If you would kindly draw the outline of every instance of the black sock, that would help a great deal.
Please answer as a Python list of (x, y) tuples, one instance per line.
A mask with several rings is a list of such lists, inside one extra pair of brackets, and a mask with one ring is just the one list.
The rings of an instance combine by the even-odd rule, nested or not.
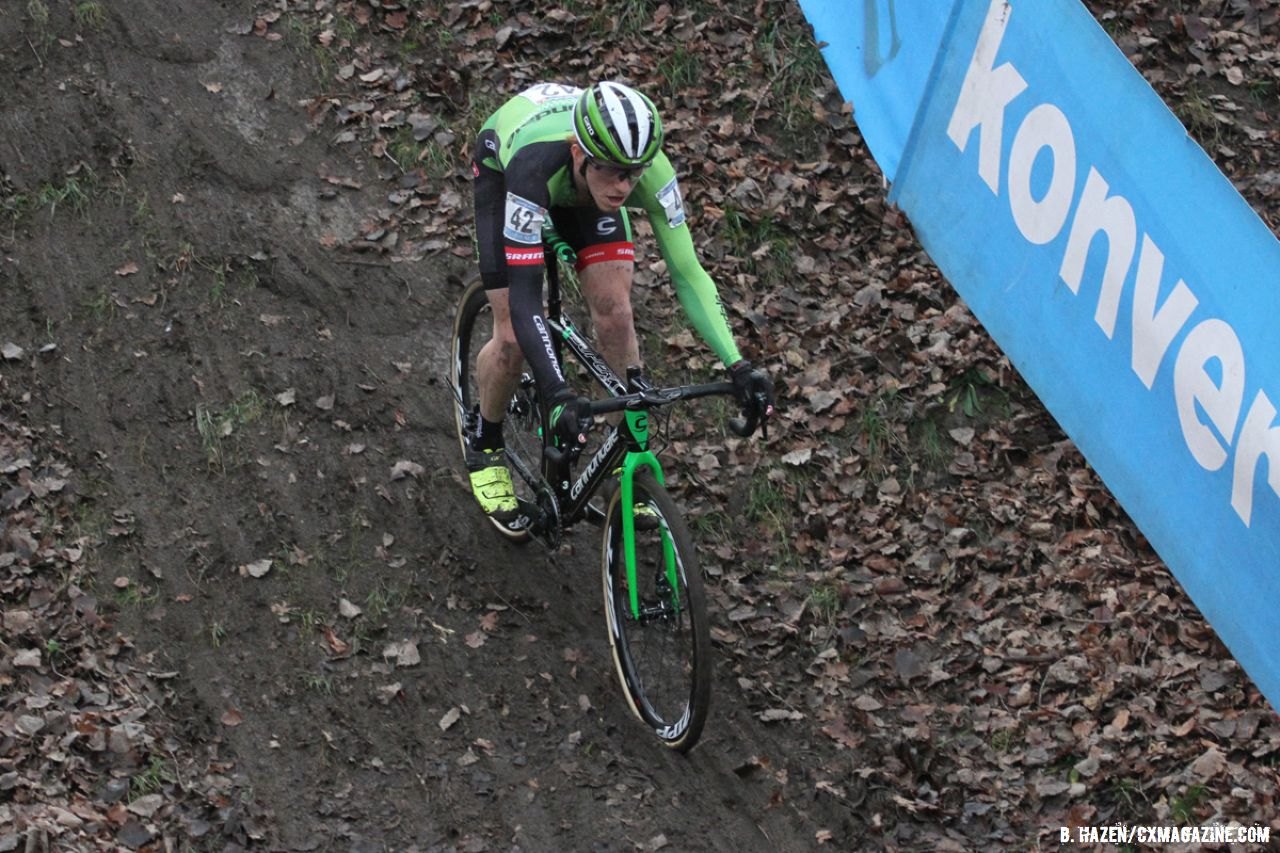
[(481, 416), (473, 446), (475, 450), (484, 451), (494, 451), (503, 448), (502, 422), (491, 422)]

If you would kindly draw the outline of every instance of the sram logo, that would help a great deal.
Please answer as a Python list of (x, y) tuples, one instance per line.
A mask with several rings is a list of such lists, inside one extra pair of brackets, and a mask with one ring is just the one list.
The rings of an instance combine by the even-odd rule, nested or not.
[(542, 264), (544, 260), (544, 253), (541, 248), (528, 250), (509, 249), (506, 252), (506, 260), (508, 264), (517, 266)]

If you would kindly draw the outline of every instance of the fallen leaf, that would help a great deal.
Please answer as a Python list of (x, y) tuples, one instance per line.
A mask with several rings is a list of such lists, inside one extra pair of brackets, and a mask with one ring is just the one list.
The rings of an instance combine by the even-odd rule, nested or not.
[(145, 818), (151, 818), (164, 804), (164, 798), (159, 794), (148, 794), (137, 798), (129, 803), (127, 807), (128, 811)]
[(438, 721), (438, 725), (441, 731), (446, 731), (459, 721), (461, 714), (459, 707), (453, 707)]
[(781, 456), (781, 461), (786, 464), (794, 466), (801, 466), (808, 462), (812, 456), (813, 452), (811, 448), (802, 448), (797, 450), (786, 453)]
[(262, 578), (269, 572), (272, 566), (272, 559), (260, 559), (241, 567), (241, 574), (250, 576), (254, 578)]
[(1191, 772), (1199, 781), (1206, 781), (1222, 772), (1227, 765), (1226, 756), (1215, 746), (1210, 748), (1192, 763)]
[(765, 722), (788, 721), (798, 721), (804, 719), (804, 715), (800, 712), (788, 709), (767, 709), (757, 714), (758, 718)]
[(383, 658), (394, 658), (397, 666), (408, 667), (420, 664), (421, 659), (417, 644), (413, 641), (406, 640), (405, 642), (389, 644), (383, 651)]
[(138, 263), (130, 261), (126, 263), (114, 271), (116, 275), (122, 277), (135, 274), (139, 271)]
[(240, 725), (244, 719), (243, 714), (237, 709), (233, 707), (226, 710), (220, 718), (223, 725), (230, 727), (235, 727)]
[(331, 626), (324, 626), (323, 631), (327, 645), (332, 653), (336, 657), (345, 657), (350, 654), (352, 648), (350, 644), (340, 638)]
[(391, 471), (390, 480), (398, 480), (408, 476), (419, 477), (425, 473), (425, 469), (422, 465), (406, 460), (401, 460), (394, 465)]

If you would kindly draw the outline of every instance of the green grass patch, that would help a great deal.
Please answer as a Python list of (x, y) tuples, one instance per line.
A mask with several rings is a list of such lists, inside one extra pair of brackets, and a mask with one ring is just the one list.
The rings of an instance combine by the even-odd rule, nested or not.
[(839, 587), (831, 582), (817, 584), (811, 589), (808, 598), (808, 607), (815, 620), (822, 625), (829, 626), (834, 626), (841, 611), (841, 601)]
[(905, 437), (904, 425), (909, 422), (907, 401), (892, 389), (879, 393), (868, 399), (857, 419), (856, 426), (864, 459), (871, 472), (882, 472), (896, 463), (910, 460), (910, 446)]
[(1211, 101), (1197, 86), (1191, 85), (1182, 98), (1173, 104), (1174, 112), (1186, 127), (1189, 132), (1206, 150), (1210, 150), (1221, 141), (1221, 130)]
[(770, 549), (776, 568), (784, 570), (803, 568), (801, 556), (793, 546), (793, 532), (797, 525), (793, 510), (804, 503), (807, 491), (813, 483), (814, 474), (802, 468), (760, 468), (753, 472), (746, 485), (744, 504), (741, 511), (743, 519), (757, 526), (765, 538), (774, 542), (774, 547)]
[(447, 177), (453, 170), (453, 163), (449, 151), (432, 139), (421, 141), (415, 139), (413, 127), (403, 127), (395, 134), (388, 147), (388, 153), (403, 172), (409, 172), (420, 167), (428, 177), (437, 178)]
[(1010, 395), (983, 368), (973, 367), (951, 382), (945, 396), (947, 412), (984, 424), (1009, 417), (1012, 408)]
[(332, 676), (324, 674), (310, 673), (301, 674), (301, 681), (305, 690), (327, 696), (334, 694), (334, 685)]
[(727, 244), (734, 255), (742, 259), (749, 273), (756, 276), (764, 286), (785, 282), (794, 271), (795, 241), (789, 232), (772, 214), (765, 214), (754, 218), (746, 211), (732, 204), (726, 204), (724, 214), (719, 224), (721, 237)]
[(908, 427), (908, 441), (913, 459), (925, 473), (935, 474), (946, 471), (953, 457), (953, 444), (945, 432), (945, 425), (940, 418), (931, 415), (911, 421)]
[(678, 46), (672, 52), (661, 60), (658, 65), (659, 76), (665, 83), (665, 90), (669, 97), (675, 97), (684, 90), (700, 83), (702, 78), (703, 59), (695, 53), (682, 46)]
[(38, 27), (46, 27), (50, 19), (50, 13), (47, 3), (42, 0), (27, 0), (26, 5), (26, 14), (31, 23)]
[(172, 767), (163, 757), (153, 753), (149, 758), (147, 767), (129, 778), (128, 798), (131, 802), (142, 796), (161, 791), (166, 785), (173, 784), (176, 780), (176, 776)]
[(227, 634), (225, 625), (219, 621), (215, 620), (208, 625), (207, 632), (211, 644), (215, 649), (220, 647), (226, 638)]
[(1189, 824), (1198, 823), (1197, 807), (1201, 804), (1208, 792), (1204, 785), (1195, 784), (1190, 786), (1179, 796), (1170, 797), (1170, 816), (1176, 824)]
[(201, 404), (197, 405), (195, 416), (197, 431), (210, 468), (223, 472), (227, 469), (227, 442), (233, 438), (237, 431), (259, 420), (265, 411), (264, 399), (254, 391), (250, 390), (242, 394), (223, 408), (217, 409)]
[(1263, 78), (1258, 78), (1248, 82), (1247, 86), (1250, 98), (1259, 106), (1269, 106), (1273, 108), (1280, 107), (1280, 94), (1277, 90), (1277, 84), (1275, 80)]
[(100, 31), (106, 23), (106, 9), (103, 3), (98, 0), (77, 0), (73, 8), (73, 14), (78, 27), (90, 31)]
[(131, 582), (126, 588), (116, 590), (115, 599), (120, 608), (138, 608), (152, 605), (159, 600), (159, 593), (151, 588)]
[(762, 27), (755, 48), (770, 83), (770, 97), (766, 104), (772, 108), (789, 145), (813, 145), (820, 141), (824, 134), (815, 115), (815, 108), (828, 86), (828, 74), (824, 60), (807, 26), (788, 15), (780, 15)]
[(49, 218), (53, 219), (60, 209), (69, 208), (77, 214), (84, 215), (98, 187), (97, 175), (87, 166), (81, 165), (59, 182), (45, 182), (32, 192), (20, 193), (15, 191), (7, 184), (0, 186), (4, 193), (0, 200), (0, 208), (10, 223), (14, 225), (44, 210)]

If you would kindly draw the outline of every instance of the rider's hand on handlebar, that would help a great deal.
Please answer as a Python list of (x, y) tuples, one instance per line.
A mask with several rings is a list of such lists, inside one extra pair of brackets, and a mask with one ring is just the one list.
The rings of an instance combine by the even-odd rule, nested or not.
[(554, 445), (564, 450), (579, 451), (586, 442), (586, 434), (592, 423), (592, 417), (589, 398), (575, 395), (569, 388), (564, 388), (552, 397), (549, 423)]
[(734, 386), (736, 399), (745, 412), (752, 413), (764, 421), (774, 413), (775, 396), (772, 382), (767, 374), (762, 370), (755, 368), (749, 360), (743, 359), (731, 366), (730, 373)]

